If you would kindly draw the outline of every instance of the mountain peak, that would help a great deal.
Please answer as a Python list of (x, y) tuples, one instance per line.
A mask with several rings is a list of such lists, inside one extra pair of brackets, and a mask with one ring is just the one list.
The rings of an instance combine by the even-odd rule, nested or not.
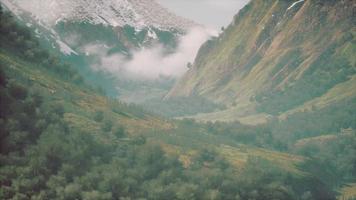
[(0, 0), (13, 12), (27, 11), (34, 17), (46, 23), (47, 25), (52, 26), (61, 21), (71, 20), (86, 21), (95, 24), (102, 24), (114, 26), (120, 26), (129, 25), (137, 28), (152, 27), (158, 28), (164, 30), (176, 29), (179, 30), (186, 30), (196, 25), (193, 21), (180, 17), (172, 13), (167, 9), (163, 7), (154, 0)]

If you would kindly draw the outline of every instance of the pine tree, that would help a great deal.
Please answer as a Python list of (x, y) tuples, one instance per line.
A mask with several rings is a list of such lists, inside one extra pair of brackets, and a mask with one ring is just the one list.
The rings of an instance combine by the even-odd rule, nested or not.
[(2, 20), (3, 22), (3, 10), (1, 2), (0, 4), (0, 27), (4, 26), (3, 25), (2, 22), (3, 24)]
[(192, 63), (190, 62), (187, 63), (187, 68), (190, 69), (193, 67)]

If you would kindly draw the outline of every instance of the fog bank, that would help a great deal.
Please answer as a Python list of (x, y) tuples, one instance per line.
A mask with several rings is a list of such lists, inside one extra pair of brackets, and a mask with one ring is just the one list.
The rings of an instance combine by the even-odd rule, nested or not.
[(89, 45), (84, 49), (88, 54), (97, 55), (99, 59), (96, 64), (91, 67), (97, 70), (103, 70), (112, 74), (112, 75), (121, 77), (123, 76), (132, 79), (144, 79), (153, 80), (163, 76), (176, 78), (182, 75), (188, 70), (187, 65), (188, 62), (193, 62), (198, 51), (201, 45), (213, 35), (217, 35), (213, 31), (202, 28), (194, 28), (185, 35), (179, 38), (177, 49), (173, 53), (167, 54), (163, 46), (161, 45), (156, 45), (150, 48), (144, 48), (135, 52), (131, 52), (133, 56), (128, 60), (125, 55), (120, 54), (106, 55), (109, 49), (102, 45)]

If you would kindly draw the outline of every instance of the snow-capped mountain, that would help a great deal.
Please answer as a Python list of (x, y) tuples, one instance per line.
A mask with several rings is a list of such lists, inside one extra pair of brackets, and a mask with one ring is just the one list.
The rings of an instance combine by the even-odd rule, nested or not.
[[(154, 0), (0, 0), (1, 3), (25, 24), (35, 30), (37, 37), (47, 41), (50, 47), (60, 50), (63, 55), (70, 55), (87, 54), (81, 51), (84, 47), (93, 43), (98, 44), (102, 43), (108, 45), (113, 49), (128, 54), (131, 50), (143, 47), (156, 42), (161, 42), (167, 39), (167, 33), (170, 39), (168, 43), (173, 41), (183, 33), (197, 24), (192, 21), (176, 15), (160, 5)], [(81, 39), (79, 41), (73, 42), (73, 37)], [(107, 34), (103, 38), (103, 33)]]
[[(109, 95), (117, 97), (118, 93), (117, 88), (120, 87), (120, 91), (127, 91), (132, 92), (132, 85), (138, 85), (135, 83), (130, 85), (123, 81), (117, 81), (122, 77), (113, 77), (113, 75), (99, 70), (103, 65), (114, 65), (118, 59), (126, 60), (130, 60), (135, 52), (159, 46), (164, 48), (164, 53), (174, 53), (177, 47), (180, 37), (188, 33), (189, 29), (199, 25), (192, 21), (176, 15), (160, 5), (154, 0), (0, 0), (3, 7), (11, 12), (22, 24), (27, 26), (39, 40), (42, 46), (77, 68), (80, 73), (91, 83), (105, 89)], [(139, 82), (140, 84), (146, 87), (148, 84)]]
[(31, 16), (43, 22), (48, 26), (53, 26), (62, 21), (83, 21), (95, 24), (103, 24), (113, 26), (120, 26), (129, 25), (136, 28), (154, 27), (163, 30), (168, 30), (172, 29), (179, 30), (186, 30), (195, 25), (196, 25), (193, 21), (180, 17), (172, 13), (153, 0), (0, 0), (4, 5), (17, 15), (22, 13), (25, 11), (31, 14)]

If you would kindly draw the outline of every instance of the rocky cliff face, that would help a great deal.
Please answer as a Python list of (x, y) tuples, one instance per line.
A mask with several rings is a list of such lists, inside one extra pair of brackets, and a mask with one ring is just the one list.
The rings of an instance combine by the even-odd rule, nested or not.
[[(253, 0), (236, 15), (228, 28), (218, 37), (205, 43), (201, 48), (193, 66), (189, 71), (171, 91), (167, 98), (172, 98), (178, 96), (200, 96), (231, 107), (242, 105), (249, 105), (254, 111), (276, 114), (302, 106), (316, 98), (321, 98), (337, 86), (350, 84), (355, 88), (356, 56), (356, 2), (351, 0), (301, 0), (297, 1), (291, 0)], [(348, 92), (347, 98), (354, 97), (356, 92), (353, 88), (353, 92)]]

